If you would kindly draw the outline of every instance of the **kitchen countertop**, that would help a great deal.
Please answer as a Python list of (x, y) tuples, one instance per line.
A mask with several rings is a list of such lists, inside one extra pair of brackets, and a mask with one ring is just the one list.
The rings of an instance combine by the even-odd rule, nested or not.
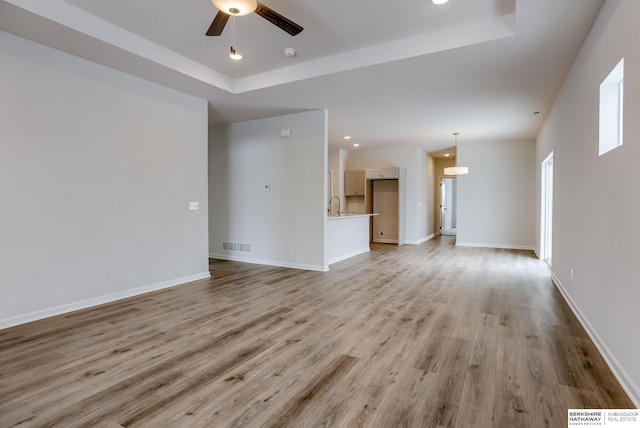
[(329, 214), (328, 217), (329, 220), (343, 219), (347, 218), (362, 217), (376, 216), (379, 214), (377, 213), (354, 213), (346, 212), (348, 213), (341, 212), (340, 215), (334, 214)]

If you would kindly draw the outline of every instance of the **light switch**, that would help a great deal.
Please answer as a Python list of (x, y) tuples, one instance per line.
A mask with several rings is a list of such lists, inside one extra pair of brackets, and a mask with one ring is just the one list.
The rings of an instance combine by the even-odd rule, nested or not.
[(281, 137), (285, 138), (286, 137), (290, 137), (291, 135), (291, 129), (289, 128), (285, 128), (287, 129), (281, 129)]
[(199, 210), (199, 202), (197, 201), (193, 202), (193, 201), (189, 203), (189, 210)]

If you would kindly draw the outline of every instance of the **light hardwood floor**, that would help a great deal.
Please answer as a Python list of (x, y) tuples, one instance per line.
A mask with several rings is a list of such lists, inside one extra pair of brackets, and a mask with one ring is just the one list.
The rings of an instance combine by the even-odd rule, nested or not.
[(0, 331), (0, 427), (24, 426), (87, 427), (103, 426), (240, 427), (567, 427), (567, 408), (627, 408), (634, 407), (553, 285), (547, 266), (530, 252), (454, 247), (452, 238), (444, 237), (416, 246), (372, 245), (372, 252), (332, 265), (330, 272), (323, 273), (211, 260), (212, 278), (121, 301)]

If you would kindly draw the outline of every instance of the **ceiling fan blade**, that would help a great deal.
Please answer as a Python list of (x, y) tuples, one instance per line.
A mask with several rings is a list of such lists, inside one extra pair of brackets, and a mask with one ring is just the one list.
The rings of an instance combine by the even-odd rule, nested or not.
[(218, 11), (211, 25), (206, 33), (207, 36), (220, 36), (226, 24), (229, 19), (230, 15), (227, 14), (220, 11)]
[(264, 5), (258, 2), (256, 7), (255, 13), (259, 15), (273, 24), (277, 26), (289, 34), (293, 36), (299, 34), (304, 28), (288, 19)]

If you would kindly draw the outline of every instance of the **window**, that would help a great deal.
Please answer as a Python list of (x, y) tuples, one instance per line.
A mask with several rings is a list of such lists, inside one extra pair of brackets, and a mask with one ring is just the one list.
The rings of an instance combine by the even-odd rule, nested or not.
[(600, 156), (622, 145), (623, 143), (623, 99), (624, 77), (624, 57), (620, 61), (600, 85), (600, 101), (599, 124), (599, 154)]
[(553, 151), (542, 163), (541, 168), (541, 176), (542, 180), (541, 187), (541, 230), (540, 249), (541, 251), (540, 258), (544, 260), (550, 265), (552, 264), (552, 252), (553, 210), (553, 172), (554, 168), (553, 161)]

